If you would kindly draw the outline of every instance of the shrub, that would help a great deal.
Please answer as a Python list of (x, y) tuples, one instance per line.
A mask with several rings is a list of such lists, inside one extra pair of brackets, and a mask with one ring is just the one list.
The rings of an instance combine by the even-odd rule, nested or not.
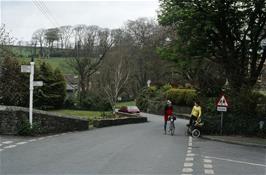
[(99, 111), (97, 110), (102, 111), (107, 111), (112, 109), (112, 108), (109, 102), (99, 94), (93, 93), (89, 93), (85, 95), (87, 96), (82, 100), (81, 104), (79, 104), (80, 108), (85, 109)]
[(161, 89), (164, 93), (165, 92), (173, 88), (172, 87), (170, 84), (167, 84), (163, 86), (162, 85)]
[(34, 136), (40, 134), (42, 130), (41, 128), (41, 124), (39, 123), (33, 123), (32, 126), (32, 128), (29, 122), (24, 120), (18, 125), (18, 135), (25, 136)]
[(71, 109), (75, 109), (77, 107), (78, 101), (76, 97), (74, 96), (76, 95), (71, 95), (67, 97), (64, 103), (64, 108)]
[(196, 91), (191, 89), (178, 89), (172, 88), (165, 92), (165, 94), (164, 94), (166, 98), (173, 102), (173, 104), (181, 106), (190, 106), (194, 103), (193, 102), (197, 97)]

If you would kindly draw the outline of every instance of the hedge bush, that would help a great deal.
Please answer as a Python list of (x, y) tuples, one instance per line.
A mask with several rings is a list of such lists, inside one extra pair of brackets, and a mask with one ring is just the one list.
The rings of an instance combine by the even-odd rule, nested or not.
[(24, 120), (18, 125), (18, 135), (25, 136), (34, 136), (40, 134), (42, 131), (41, 125), (40, 123), (36, 123), (36, 122), (32, 124), (32, 128), (29, 122)]
[(196, 90), (190, 89), (180, 89), (172, 88), (168, 90), (164, 94), (167, 100), (168, 98), (174, 105), (185, 106), (189, 106), (193, 105), (193, 101), (197, 98)]
[(197, 98), (196, 90), (190, 89), (181, 89), (173, 88), (171, 85), (167, 84), (159, 88), (152, 86), (143, 90), (140, 94), (137, 99), (137, 105), (140, 109), (140, 110), (158, 114), (162, 114), (167, 100), (171, 100), (173, 104), (173, 105), (184, 106), (192, 106), (193, 104), (193, 100)]

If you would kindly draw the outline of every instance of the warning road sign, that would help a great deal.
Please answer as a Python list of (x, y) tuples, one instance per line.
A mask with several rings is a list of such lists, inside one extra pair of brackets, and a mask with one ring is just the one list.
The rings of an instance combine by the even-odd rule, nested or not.
[(216, 106), (227, 107), (228, 107), (228, 103), (224, 95), (221, 96), (221, 97), (217, 102)]

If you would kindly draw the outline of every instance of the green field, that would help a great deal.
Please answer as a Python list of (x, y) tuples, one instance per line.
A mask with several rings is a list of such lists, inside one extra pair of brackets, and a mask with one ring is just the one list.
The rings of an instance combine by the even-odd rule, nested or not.
[[(64, 74), (73, 74), (73, 71), (68, 63), (68, 60), (72, 58), (69, 58), (53, 57), (52, 57), (48, 59), (41, 59), (39, 58), (35, 59), (36, 64), (40, 64), (41, 62), (45, 62), (49, 63), (55, 70), (55, 68), (59, 68), (62, 72)], [(20, 58), (20, 61), (24, 64), (29, 64), (30, 60), (30, 58)]]

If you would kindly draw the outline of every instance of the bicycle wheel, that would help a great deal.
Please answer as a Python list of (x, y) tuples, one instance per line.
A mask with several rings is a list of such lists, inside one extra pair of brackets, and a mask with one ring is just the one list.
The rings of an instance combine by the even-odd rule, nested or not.
[(200, 131), (198, 129), (194, 129), (191, 134), (192, 134), (192, 137), (194, 137), (198, 138), (200, 135)]
[(170, 124), (171, 131), (170, 129), (170, 133), (173, 137), (175, 129), (175, 128), (173, 123)]

